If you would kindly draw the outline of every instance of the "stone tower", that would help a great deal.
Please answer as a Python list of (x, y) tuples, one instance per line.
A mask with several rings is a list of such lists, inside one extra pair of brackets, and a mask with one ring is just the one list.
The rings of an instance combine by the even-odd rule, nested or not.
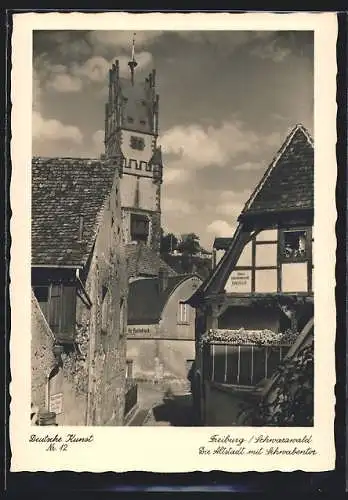
[(143, 81), (137, 81), (135, 70), (137, 64), (134, 54), (134, 41), (133, 39), (132, 56), (129, 62), (130, 73), (128, 78), (119, 77), (119, 61), (116, 60), (109, 72), (109, 94), (105, 112), (105, 153), (107, 158), (116, 158), (123, 164), (123, 174), (120, 181), (123, 235), (125, 243), (142, 242), (158, 254), (160, 247), (161, 219), (161, 195), (162, 173), (163, 168), (161, 150), (157, 146), (159, 97), (156, 92), (155, 69)]

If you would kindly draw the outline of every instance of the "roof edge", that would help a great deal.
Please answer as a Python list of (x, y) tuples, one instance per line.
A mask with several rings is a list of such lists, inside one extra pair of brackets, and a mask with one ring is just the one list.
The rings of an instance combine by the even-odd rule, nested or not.
[(249, 210), (250, 207), (259, 193), (260, 192), (281, 158), (295, 135), (299, 130), (303, 133), (311, 147), (315, 148), (314, 147), (314, 142), (311, 136), (305, 127), (301, 124), (297, 124), (289, 133), (275, 156), (258, 184), (255, 189), (250, 196), (245, 205), (240, 215), (240, 216)]

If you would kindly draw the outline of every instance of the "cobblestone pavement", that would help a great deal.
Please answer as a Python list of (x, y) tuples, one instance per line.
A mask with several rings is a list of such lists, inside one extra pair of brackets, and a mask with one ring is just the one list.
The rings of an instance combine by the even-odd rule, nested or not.
[(171, 384), (162, 384), (138, 383), (138, 410), (134, 417), (129, 425), (138, 426), (193, 426), (192, 399), (187, 383), (182, 383), (173, 381)]

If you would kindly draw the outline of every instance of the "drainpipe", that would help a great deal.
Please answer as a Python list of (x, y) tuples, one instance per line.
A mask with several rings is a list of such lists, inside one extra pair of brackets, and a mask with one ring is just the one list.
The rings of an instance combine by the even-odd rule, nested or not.
[(80, 270), (78, 267), (76, 270), (76, 278), (84, 294), (84, 295), (88, 302), (89, 307), (93, 306), (92, 305), (92, 302), (82, 282), (80, 278)]

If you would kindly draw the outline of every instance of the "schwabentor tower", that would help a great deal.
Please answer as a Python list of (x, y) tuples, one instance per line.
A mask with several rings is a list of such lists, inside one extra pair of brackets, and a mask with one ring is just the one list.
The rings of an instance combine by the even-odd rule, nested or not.
[(142, 81), (136, 79), (136, 71), (137, 63), (135, 59), (133, 38), (131, 59), (128, 64), (130, 70), (128, 78), (120, 77), (119, 66), (120, 61), (116, 60), (109, 72), (109, 94), (105, 112), (105, 149), (106, 157), (110, 159), (117, 158), (123, 163), (123, 172), (120, 189), (121, 193), (122, 221), (124, 240), (126, 244), (133, 242), (142, 242), (158, 254), (160, 246), (161, 208), (160, 201), (163, 165), (161, 151), (157, 146), (159, 97), (156, 91), (155, 69)]

